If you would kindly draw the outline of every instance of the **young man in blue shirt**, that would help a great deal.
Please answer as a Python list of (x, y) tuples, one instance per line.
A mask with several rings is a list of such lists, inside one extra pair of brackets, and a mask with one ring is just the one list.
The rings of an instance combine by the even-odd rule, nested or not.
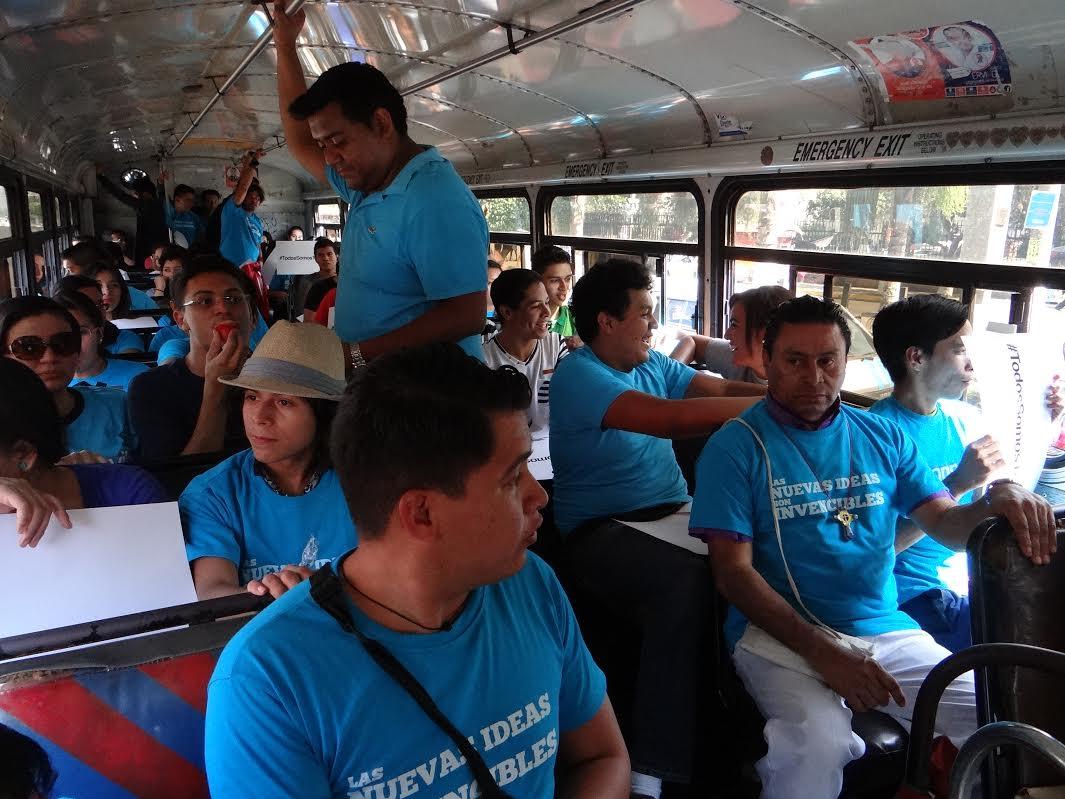
[[(803, 296), (780, 306), (769, 323), (763, 344), (768, 396), (711, 438), (699, 459), (690, 525), (692, 534), (708, 541), (717, 586), (731, 605), (725, 633), (738, 673), (766, 719), (767, 755), (756, 764), (765, 797), (832, 797), (840, 793), (844, 765), (865, 753), (862, 740), (851, 731), (851, 713), (878, 707), (908, 724), (915, 695), (929, 670), (949, 654), (898, 607), (893, 575), (897, 519), (906, 515), (943, 544), (963, 550), (972, 530), (988, 516), (1003, 514), (1011, 521), (1021, 550), (1036, 563), (1047, 563), (1055, 545), (1053, 512), (1045, 501), (1009, 482), (991, 487), (988, 504), (957, 505), (900, 428), (886, 419), (839, 404), (851, 336), (847, 320), (838, 304)], [(976, 728), (975, 693), (971, 673), (953, 682), (943, 695), (936, 721), (936, 732), (960, 742)]]
[[(491, 370), (451, 344), (442, 343), (393, 353), (356, 372), (335, 418), (331, 456), (360, 539), (358, 547), (290, 590), (241, 630), (224, 650), (209, 686), (205, 742), (207, 776), (213, 796), (253, 796), (264, 799), (401, 796), (499, 796), (496, 786), (515, 799), (569, 796), (591, 799), (622, 799), (628, 795), (628, 760), (601, 673), (588, 653), (568, 602), (551, 569), (526, 549), (534, 542), (547, 496), (528, 470), (531, 442), (525, 413), (531, 397), (526, 379), (512, 370)], [(404, 668), (453, 728), (431, 717), (397, 676)]]
[(485, 326), (487, 225), (477, 200), (448, 161), (434, 149), (413, 142), (407, 132), (406, 110), (401, 96), (380, 71), (365, 63), (345, 63), (325, 71), (308, 91), (295, 44), (304, 23), (304, 11), (288, 18), (281, 2), (276, 2), (274, 36), (277, 57), (280, 110), (289, 152), (317, 179), (330, 185), (349, 205), (343, 238), (335, 311), (335, 329), (345, 344), (352, 369), (394, 349), (438, 341), (455, 341), (474, 357), (482, 358), (480, 334)]
[[(197, 242), (203, 233), (204, 223), (200, 216), (192, 210), (196, 199), (195, 189), (185, 184), (178, 184), (174, 189), (172, 202), (164, 197), (164, 216), (167, 227), (175, 234), (180, 234), (185, 240), (183, 247), (191, 247)], [(164, 170), (160, 176), (165, 186), (170, 174)]]
[[(898, 424), (911, 438), (924, 459), (960, 503), (975, 501), (975, 490), (982, 488), (1006, 464), (996, 441), (983, 433), (979, 410), (961, 399), (974, 375), (962, 336), (973, 334), (966, 306), (941, 295), (914, 295), (880, 310), (873, 322), (874, 347), (895, 384), (891, 396), (875, 403), (869, 410)], [(969, 597), (956, 594), (940, 579), (939, 570), (956, 553), (925, 534), (912, 521), (900, 518), (897, 529), (895, 575), (900, 609), (909, 615), (941, 645), (954, 652), (971, 645)], [(1052, 385), (1048, 391), (1048, 404), (1056, 419), (1061, 414), (1062, 400), (1060, 390)]]
[(657, 325), (649, 272), (641, 263), (616, 258), (596, 265), (577, 284), (572, 295), (576, 331), (585, 344), (559, 362), (550, 386), (550, 446), (554, 476), (554, 520), (565, 540), (566, 556), (581, 587), (632, 618), (644, 635), (629, 744), (633, 765), (632, 794), (658, 799), (662, 781), (689, 782), (695, 747), (696, 700), (705, 675), (699, 657), (708, 629), (710, 578), (704, 557), (622, 523), (671, 516), (689, 501), (687, 486), (669, 439), (705, 435), (750, 405), (765, 389), (706, 376), (655, 351), (650, 344)]
[(247, 263), (259, 261), (263, 229), (263, 222), (254, 212), (265, 200), (265, 193), (259, 184), (254, 182), (255, 174), (258, 163), (256, 157), (261, 155), (261, 151), (256, 154), (245, 154), (241, 162), (241, 171), (234, 193), (223, 202), (221, 209), (221, 238), (219, 248), (220, 254), (238, 268)]

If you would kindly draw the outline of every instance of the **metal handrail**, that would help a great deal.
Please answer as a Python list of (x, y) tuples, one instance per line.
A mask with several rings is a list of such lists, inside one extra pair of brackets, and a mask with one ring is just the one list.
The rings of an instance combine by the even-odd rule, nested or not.
[(919, 792), (927, 792), (930, 786), (930, 763), (935, 723), (939, 702), (945, 690), (958, 676), (975, 669), (990, 666), (1010, 666), (1031, 668), (1065, 676), (1065, 654), (1033, 646), (1016, 644), (997, 643), (976, 645), (949, 656), (930, 670), (919, 690), (914, 704), (904, 786)]
[(960, 749), (952, 769), (948, 799), (967, 799), (974, 795), (974, 789), (980, 776), (980, 767), (989, 752), (1001, 745), (1016, 745), (1040, 755), (1053, 764), (1065, 775), (1065, 745), (1047, 733), (1032, 726), (1017, 722), (997, 722), (983, 726), (971, 736)]

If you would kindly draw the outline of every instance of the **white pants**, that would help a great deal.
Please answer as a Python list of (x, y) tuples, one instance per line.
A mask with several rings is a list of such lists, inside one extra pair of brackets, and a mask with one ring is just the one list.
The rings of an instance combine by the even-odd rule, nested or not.
[[(755, 765), (763, 786), (762, 796), (766, 799), (833, 799), (841, 792), (844, 765), (864, 755), (864, 742), (851, 731), (852, 713), (838, 694), (816, 679), (785, 668), (737, 647), (733, 655), (736, 670), (767, 721), (764, 732), (769, 752)], [(907, 630), (863, 638), (874, 646), (873, 656), (898, 682), (907, 701), (901, 709), (892, 702), (878, 709), (898, 719), (908, 730), (918, 690), (930, 669), (951, 654), (923, 630)], [(937, 735), (947, 735), (958, 747), (977, 727), (973, 674), (969, 673), (957, 678), (943, 693), (934, 726)]]

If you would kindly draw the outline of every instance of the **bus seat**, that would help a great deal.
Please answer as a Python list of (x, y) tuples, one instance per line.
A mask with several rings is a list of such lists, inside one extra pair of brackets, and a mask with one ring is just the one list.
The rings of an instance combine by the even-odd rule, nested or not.
[[(970, 539), (968, 550), (973, 644), (1017, 643), (1065, 653), (1065, 628), (1060, 613), (1065, 604), (1065, 531), (1058, 530), (1058, 550), (1049, 565), (1037, 566), (1021, 554), (1006, 520), (997, 520), (980, 525)], [(1059, 740), (1065, 740), (1065, 681), (1053, 673), (1009, 666), (997, 666), (979, 670), (976, 675), (979, 718), (981, 724), (1003, 721), (1023, 722), (1043, 730)], [(1061, 784), (1060, 775), (1044, 761), (1013, 747), (1003, 758), (995, 758), (992, 767), (996, 783), (1012, 797), (1019, 788)], [(1056, 513), (1059, 523), (1065, 512), (1059, 509)]]
[[(889, 799), (894, 796), (904, 774), (908, 736), (905, 729), (892, 716), (876, 711), (853, 714), (852, 729), (865, 743), (867, 753), (844, 768), (844, 781), (841, 797), (859, 799)], [(733, 745), (737, 759), (746, 766), (742, 771), (754, 778), (753, 763), (765, 754), (766, 748), (763, 732), (765, 721), (734, 669), (724, 638), (724, 624), (728, 603), (715, 591), (714, 622), (716, 650), (714, 678), (723, 703), (730, 717), (730, 729), (737, 731)]]
[(167, 491), (169, 496), (176, 500), (194, 478), (216, 465), (231, 454), (226, 452), (206, 453), (160, 458), (143, 461), (139, 465), (157, 478)]
[(207, 686), (219, 652), (232, 635), (252, 617), (246, 616), (119, 640), (84, 649), (52, 652), (16, 661), (0, 662), (0, 722), (36, 740), (46, 750), (59, 777), (53, 795), (92, 799), (208, 799), (203, 750)]

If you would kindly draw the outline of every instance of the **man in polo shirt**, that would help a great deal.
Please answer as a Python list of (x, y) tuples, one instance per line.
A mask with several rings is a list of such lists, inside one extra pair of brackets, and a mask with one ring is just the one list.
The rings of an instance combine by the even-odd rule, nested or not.
[(347, 63), (328, 69), (308, 91), (295, 46), (304, 22), (303, 10), (290, 17), (277, 1), (274, 34), (278, 63), (278, 90), (281, 114), (289, 151), (315, 178), (329, 183), (350, 206), (343, 238), (334, 327), (344, 343), (352, 368), (391, 350), (437, 341), (454, 341), (474, 357), (482, 358), (480, 337), (485, 321), (487, 226), (479, 204), (449, 162), (433, 148), (420, 146), (408, 137), (406, 114), (401, 95), (378, 70), (364, 63)]
[[(911, 439), (893, 421), (839, 404), (850, 342), (850, 328), (840, 305), (802, 296), (779, 306), (766, 329), (762, 355), (769, 386), (767, 397), (709, 439), (697, 465), (695, 497), (690, 516), (691, 534), (708, 541), (716, 585), (731, 605), (725, 631), (736, 669), (764, 716), (768, 753), (756, 764), (766, 799), (838, 796), (845, 764), (865, 753), (863, 741), (851, 731), (851, 713), (877, 707), (908, 724), (917, 692), (930, 669), (950, 654), (898, 607), (895, 579), (896, 521), (906, 515), (944, 546), (963, 551), (972, 530), (990, 515), (1006, 515), (1014, 529), (1020, 549), (1037, 564), (1049, 562), (1055, 539), (1054, 513), (1045, 501), (1007, 481), (989, 486), (988, 501), (959, 506), (917, 451)], [(935, 731), (959, 743), (977, 727), (973, 676), (968, 673), (948, 686), (939, 705)]]

